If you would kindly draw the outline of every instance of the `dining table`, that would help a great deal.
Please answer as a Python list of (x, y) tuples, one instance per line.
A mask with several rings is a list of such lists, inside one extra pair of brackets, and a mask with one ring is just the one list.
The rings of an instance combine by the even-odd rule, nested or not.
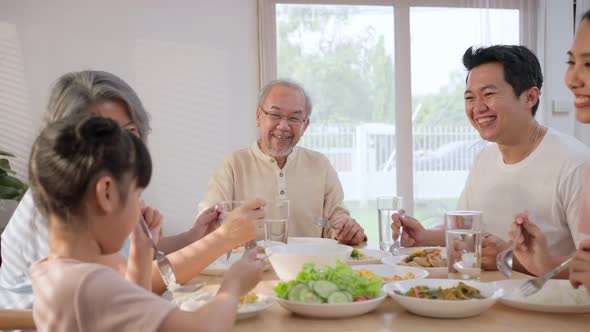
[[(253, 317), (237, 321), (233, 331), (243, 332), (278, 331), (292, 332), (307, 331), (335, 332), (350, 331), (401, 331), (408, 332), (431, 331), (442, 332), (471, 331), (475, 332), (500, 331), (568, 332), (581, 331), (590, 331), (590, 313), (582, 314), (562, 314), (538, 312), (518, 309), (504, 305), (498, 301), (488, 310), (479, 315), (473, 317), (457, 319), (443, 319), (424, 317), (416, 315), (407, 311), (393, 299), (388, 296), (376, 310), (363, 315), (341, 319), (325, 319), (313, 318), (297, 315), (283, 308), (280, 304), (275, 302), (272, 306)], [(271, 266), (263, 275), (262, 279), (252, 292), (275, 296), (273, 289), (280, 281)], [(219, 287), (222, 277), (203, 276), (199, 275), (190, 282), (208, 281), (205, 290), (214, 291)], [(481, 282), (492, 282), (506, 279), (499, 271), (482, 271), (481, 276)], [(531, 276), (517, 272), (513, 272), (511, 279), (527, 279)]]

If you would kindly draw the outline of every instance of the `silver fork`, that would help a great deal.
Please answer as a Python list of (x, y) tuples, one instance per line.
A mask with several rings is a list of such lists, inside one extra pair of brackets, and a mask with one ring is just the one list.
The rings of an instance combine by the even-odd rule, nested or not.
[[(505, 277), (510, 278), (512, 274), (513, 260), (513, 253), (517, 242), (513, 240), (509, 247), (502, 251), (497, 255), (496, 262), (498, 270), (502, 273)], [(516, 231), (515, 238), (516, 240), (521, 236), (522, 226), (518, 226)]]
[[(399, 254), (401, 246), (401, 239), (403, 230), (403, 226), (401, 224), (400, 226), (399, 233), (397, 238), (395, 239), (393, 244), (391, 245), (389, 249), (390, 253), (394, 256), (396, 256)], [(400, 209), (397, 213), (401, 216), (405, 216), (405, 214), (406, 214), (404, 209)]]
[(557, 267), (553, 270), (543, 275), (533, 279), (528, 280), (520, 286), (520, 292), (525, 296), (529, 296), (534, 294), (541, 290), (545, 283), (556, 275), (570, 266), (572, 262), (574, 257), (571, 257), (562, 263)]
[(154, 250), (159, 272), (168, 290), (172, 292), (188, 293), (196, 291), (207, 284), (203, 282), (193, 285), (181, 286), (177, 284), (175, 275), (170, 262), (162, 251), (159, 250), (154, 241), (150, 231), (143, 216), (141, 216), (141, 224), (144, 231), (150, 240), (151, 243)]
[[(332, 227), (332, 225), (329, 225), (329, 220), (325, 218), (321, 217), (313, 217), (311, 222), (323, 229), (327, 227), (326, 232), (327, 234), (329, 231)], [(322, 238), (323, 236), (324, 231), (322, 229)]]

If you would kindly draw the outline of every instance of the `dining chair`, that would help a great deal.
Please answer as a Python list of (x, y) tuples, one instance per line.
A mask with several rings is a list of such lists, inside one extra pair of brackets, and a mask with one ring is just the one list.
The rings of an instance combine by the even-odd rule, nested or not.
[(34, 329), (36, 328), (33, 320), (32, 309), (0, 309), (0, 330), (18, 330), (22, 329), (27, 330)]

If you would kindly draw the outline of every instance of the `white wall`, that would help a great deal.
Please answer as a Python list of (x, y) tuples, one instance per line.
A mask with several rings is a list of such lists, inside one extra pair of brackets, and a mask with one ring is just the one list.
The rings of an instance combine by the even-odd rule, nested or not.
[[(542, 90), (543, 116), (543, 122), (551, 127), (574, 136), (576, 123), (573, 96), (564, 83), (564, 73), (565, 75), (567, 57), (566, 52), (571, 46), (573, 39), (573, 7), (572, 0), (563, 0), (557, 1), (547, 0), (545, 3), (545, 12), (540, 14), (544, 16), (545, 22), (545, 33), (542, 63), (544, 66), (544, 86)], [(556, 112), (554, 105), (565, 112)]]
[(0, 148), (19, 153), (15, 165), (23, 178), (30, 145), (40, 125), (51, 83), (65, 72), (86, 69), (107, 70), (123, 78), (135, 88), (152, 117), (152, 134), (149, 141), (155, 168), (152, 182), (145, 196), (147, 203), (162, 210), (166, 218), (165, 233), (176, 233), (191, 226), (196, 210), (196, 205), (206, 187), (208, 177), (227, 152), (250, 143), (256, 136), (254, 116), (258, 88), (257, 9), (256, 0), (178, 1), (150, 1), (128, 0), (78, 1), (70, 0), (34, 1), (4, 0), (0, 2)]

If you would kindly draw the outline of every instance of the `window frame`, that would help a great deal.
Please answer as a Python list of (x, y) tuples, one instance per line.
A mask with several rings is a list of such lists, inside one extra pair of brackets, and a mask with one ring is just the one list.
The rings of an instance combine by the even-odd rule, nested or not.
[(305, 0), (258, 0), (259, 70), (259, 84), (261, 88), (268, 82), (277, 78), (276, 8), (277, 4), (343, 5), (382, 6), (391, 6), (394, 11), (394, 64), (395, 100), (396, 160), (397, 195), (404, 197), (405, 209), (410, 215), (414, 215), (413, 142), (412, 113), (411, 66), (410, 23), (410, 8), (415, 7), (481, 8), (514, 9), (519, 9), (519, 39), (521, 43), (535, 52), (537, 48), (538, 1), (534, 0), (362, 0), (323, 0), (319, 1)]

